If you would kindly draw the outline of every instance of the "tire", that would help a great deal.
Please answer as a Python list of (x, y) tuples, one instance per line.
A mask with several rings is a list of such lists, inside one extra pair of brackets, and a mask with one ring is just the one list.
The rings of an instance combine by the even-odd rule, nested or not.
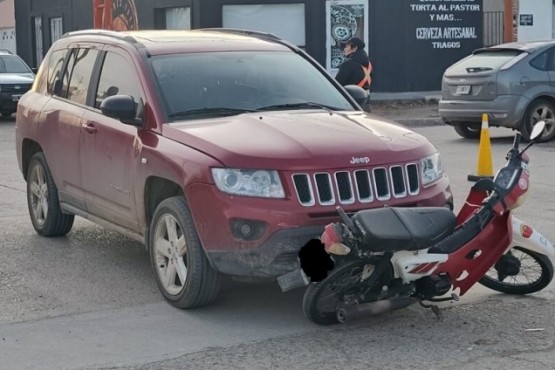
[(206, 256), (197, 233), (190, 211), (183, 197), (179, 196), (163, 200), (156, 209), (153, 216), (149, 236), (149, 246), (151, 262), (159, 289), (167, 301), (178, 308), (193, 308), (207, 305), (216, 299), (220, 290), (221, 280), (220, 274), (212, 268)]
[(532, 130), (534, 124), (540, 120), (544, 120), (546, 124), (544, 131), (540, 137), (535, 140), (538, 142), (546, 142), (552, 140), (555, 136), (555, 105), (549, 101), (544, 99), (540, 99), (535, 101), (528, 107), (521, 123), (521, 132), (522, 136), (525, 141), (530, 141), (530, 137)]
[[(497, 270), (493, 267), (479, 281), (479, 283), (493, 290), (507, 294), (520, 295), (535, 293), (546, 287), (552, 280), (554, 272), (552, 263), (548, 257), (520, 247), (514, 247), (511, 251), (513, 255), (520, 260), (521, 265), (519, 274), (513, 276), (509, 276), (502, 282), (498, 280)], [(526, 268), (530, 269), (532, 263), (532, 272), (539, 272), (539, 276), (534, 280), (530, 280), (530, 276), (526, 274)], [(519, 283), (522, 279), (523, 283)]]
[(454, 124), (453, 126), (455, 130), (461, 137), (469, 139), (476, 139), (480, 138), (481, 130), (481, 125), (478, 123), (457, 123), (459, 124)]
[(30, 217), (34, 228), (38, 234), (48, 237), (61, 236), (66, 234), (71, 230), (74, 220), (74, 215), (63, 214), (59, 203), (58, 192), (47, 164), (45, 156), (42, 152), (38, 152), (31, 158), (27, 174), (27, 200)]
[[(337, 307), (342, 304), (357, 304), (352, 300), (357, 299), (357, 295), (369, 287), (361, 282), (361, 275), (366, 265), (371, 265), (368, 261), (356, 260), (348, 262), (332, 271), (330, 275), (322, 281), (310, 284), (305, 292), (303, 299), (303, 312), (306, 317), (313, 322), (320, 325), (330, 325), (339, 323), (336, 312)], [(380, 292), (383, 284), (390, 280), (391, 270), (383, 274), (380, 282), (370, 289), (373, 292)], [(363, 301), (369, 303), (372, 299)]]

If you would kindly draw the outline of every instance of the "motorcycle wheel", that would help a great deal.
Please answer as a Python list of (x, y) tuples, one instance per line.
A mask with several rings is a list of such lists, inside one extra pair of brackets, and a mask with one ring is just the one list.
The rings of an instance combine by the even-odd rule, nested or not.
[[(370, 287), (362, 280), (363, 273), (366, 275), (373, 271), (374, 265), (368, 261), (356, 260), (345, 263), (333, 270), (327, 278), (319, 282), (311, 283), (305, 292), (303, 299), (303, 311), (305, 316), (314, 323), (322, 325), (330, 325), (338, 323), (336, 311), (339, 306), (343, 304), (355, 304), (372, 301), (372, 299), (359, 301), (362, 292)], [(379, 293), (384, 283), (388, 282), (392, 273), (390, 269), (381, 275), (382, 276), (376, 285), (370, 288), (370, 292)]]
[(497, 271), (493, 266), (479, 281), (479, 283), (493, 290), (508, 294), (521, 295), (535, 293), (546, 287), (552, 280), (554, 273), (553, 264), (547, 256), (519, 247), (513, 247), (510, 251), (521, 263), (519, 274), (513, 276), (509, 276), (502, 281), (499, 281)]

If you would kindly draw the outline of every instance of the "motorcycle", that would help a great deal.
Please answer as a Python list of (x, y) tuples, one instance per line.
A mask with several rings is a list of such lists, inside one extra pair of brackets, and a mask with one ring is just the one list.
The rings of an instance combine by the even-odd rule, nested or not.
[(405, 307), (417, 302), (439, 314), (439, 307), (432, 302), (457, 300), (477, 282), (491, 289), (508, 294), (527, 294), (539, 291), (547, 286), (553, 278), (552, 260), (555, 256), (553, 245), (536, 230), (514, 216), (511, 211), (523, 204), (529, 189), (529, 157), (525, 152), (546, 127), (542, 120), (533, 127), (532, 141), (520, 151), (521, 134), (516, 132), (513, 144), (506, 157), (508, 163), (491, 178), (480, 179), (472, 186), (465, 203), (457, 215), (447, 208), (435, 207), (416, 207), (410, 208), (388, 207), (358, 211), (349, 217), (340, 206), (336, 208), (342, 221), (329, 224), (325, 227), (320, 244), (325, 251), (320, 254), (303, 250), (299, 254), (302, 271), (312, 279), (303, 297), (303, 309), (305, 316), (315, 323), (325, 325), (345, 322)]

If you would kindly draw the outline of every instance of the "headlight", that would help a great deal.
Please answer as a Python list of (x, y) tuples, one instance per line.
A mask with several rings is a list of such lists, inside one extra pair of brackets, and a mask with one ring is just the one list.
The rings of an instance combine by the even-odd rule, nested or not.
[(424, 186), (434, 182), (440, 179), (444, 175), (444, 171), (439, 152), (432, 155), (424, 158), (420, 161), (420, 174), (422, 182)]
[(249, 170), (218, 168), (213, 168), (212, 173), (216, 184), (219, 189), (224, 192), (230, 194), (259, 197), (272, 198), (285, 198), (284, 191), (277, 171), (269, 170)]

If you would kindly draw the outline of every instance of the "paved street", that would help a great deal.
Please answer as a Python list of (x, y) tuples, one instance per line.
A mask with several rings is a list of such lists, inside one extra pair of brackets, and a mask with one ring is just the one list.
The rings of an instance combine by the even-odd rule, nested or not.
[[(459, 304), (445, 303), (441, 322), (431, 312), (418, 305), (353, 324), (321, 327), (308, 321), (301, 312), (302, 288), (282, 294), (276, 284), (244, 284), (228, 281), (219, 300), (210, 307), (193, 310), (177, 310), (166, 303), (158, 292), (145, 250), (141, 244), (80, 219), (66, 238), (44, 239), (35, 234), (28, 217), (24, 182), (17, 167), (13, 138), (13, 120), (3, 119), (0, 125), (0, 369), (375, 369), (543, 369), (555, 367), (555, 316), (553, 284), (540, 293), (527, 297), (514, 297), (498, 294), (479, 286), (472, 288)], [(553, 187), (555, 181), (554, 142), (535, 146), (530, 150), (532, 189), (527, 202), (516, 214), (555, 242)], [(417, 124), (413, 129), (429, 138), (441, 151), (459, 208), (470, 186), (465, 177), (476, 168), (478, 143), (461, 139), (450, 126)], [(491, 129), (494, 168), (499, 168), (512, 141), (511, 130)], [(401, 122), (410, 112), (396, 116)]]

